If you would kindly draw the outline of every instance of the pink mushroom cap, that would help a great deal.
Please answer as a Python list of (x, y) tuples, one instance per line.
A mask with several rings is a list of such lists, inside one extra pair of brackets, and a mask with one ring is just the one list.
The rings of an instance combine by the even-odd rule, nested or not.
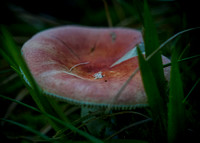
[[(132, 108), (138, 106), (143, 106), (147, 105), (147, 98), (143, 86), (140, 72), (137, 73), (126, 87), (118, 98), (113, 102), (114, 98), (122, 86), (138, 66), (138, 61), (137, 56), (128, 59), (116, 64), (115, 63), (128, 52), (134, 48), (139, 44), (143, 42), (143, 40), (141, 32), (136, 30), (125, 28), (94, 28), (74, 26), (65, 26), (54, 28), (38, 33), (25, 43), (22, 48), (22, 53), (28, 66), (29, 67), (34, 78), (45, 94), (50, 95), (69, 102), (81, 105), (105, 107), (112, 104), (112, 107), (117, 108)], [(167, 63), (170, 61), (165, 57), (163, 55), (163, 63)], [(169, 74), (169, 69), (165, 68), (165, 73)]]

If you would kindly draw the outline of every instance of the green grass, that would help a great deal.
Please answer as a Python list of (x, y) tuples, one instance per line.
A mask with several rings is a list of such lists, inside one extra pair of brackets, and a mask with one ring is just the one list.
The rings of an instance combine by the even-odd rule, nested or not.
[[(180, 15), (170, 12), (178, 10), (173, 8), (174, 4), (179, 5), (175, 2), (164, 2), (142, 1), (134, 0), (130, 1), (120, 0), (114, 0), (106, 3), (109, 9), (105, 10), (103, 0), (101, 9), (93, 10), (93, 3), (84, 4), (80, 2), (75, 2), (78, 8), (82, 4), (86, 9), (86, 14), (93, 12), (91, 15), (84, 15), (80, 23), (69, 21), (63, 23), (56, 19), (57, 24), (53, 23), (51, 18), (45, 20), (32, 17), (33, 23), (28, 22), (21, 19), (16, 21), (17, 24), (3, 25), (1, 27), (0, 70), (0, 106), (3, 112), (0, 115), (0, 137), (7, 142), (32, 142), (36, 140), (39, 142), (91, 142), (97, 143), (104, 142), (134, 142), (138, 143), (157, 142), (166, 142), (170, 143), (182, 141), (192, 142), (198, 138), (200, 125), (199, 118), (200, 109), (198, 100), (200, 81), (198, 66), (200, 62), (200, 53), (198, 50), (194, 51), (192, 49), (193, 32), (199, 32), (200, 27), (192, 27), (182, 28), (189, 23), (183, 18), (179, 24), (173, 21), (179, 21)], [(56, 101), (52, 98), (43, 95), (42, 91), (33, 78), (20, 52), (20, 48), (26, 40), (20, 40), (24, 37), (28, 38), (40, 30), (55, 26), (59, 23), (60, 25), (68, 23), (97, 26), (108, 26), (106, 17), (109, 17), (109, 22), (114, 27), (119, 26), (137, 28), (143, 30), (146, 54), (144, 58), (138, 47), (138, 56), (141, 74), (144, 86), (148, 99), (149, 107), (133, 109), (132, 111), (113, 111), (106, 114), (99, 112), (92, 113), (84, 117), (80, 117), (80, 108), (63, 102)], [(103, 119), (107, 122), (109, 122), (113, 132), (108, 135), (102, 134), (95, 136), (88, 131), (83, 121), (86, 121), (94, 116), (94, 120)], [(171, 66), (171, 75), (169, 83), (165, 82), (163, 68), (167, 66)], [(161, 54), (164, 54), (171, 58), (171, 63), (167, 65), (162, 65), (161, 58)], [(28, 88), (29, 93), (23, 96), (21, 91)], [(95, 14), (101, 15), (98, 20), (90, 17)], [(36, 116), (43, 120), (35, 121)], [(129, 78), (134, 78), (134, 73), (139, 71), (133, 71), (133, 75)], [(126, 87), (126, 82), (119, 93)], [(20, 102), (17, 97), (23, 97)], [(10, 108), (13, 102), (17, 104)], [(164, 12), (165, 7), (170, 7)], [(101, 24), (97, 23), (102, 20)], [(26, 26), (26, 30), (22, 29)], [(16, 72), (18, 76), (15, 76)], [(8, 109), (12, 110), (8, 112)]]
[(172, 56), (172, 66), (171, 70), (170, 89), (169, 97), (168, 110), (168, 142), (177, 142), (181, 140), (183, 138), (185, 130), (185, 107), (183, 102), (184, 96), (183, 88), (178, 65), (176, 52), (174, 52)]

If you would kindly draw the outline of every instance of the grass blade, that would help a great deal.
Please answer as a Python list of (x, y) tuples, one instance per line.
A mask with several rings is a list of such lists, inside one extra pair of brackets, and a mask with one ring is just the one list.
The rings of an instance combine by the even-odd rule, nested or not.
[(108, 26), (111, 27), (113, 26), (112, 21), (109, 10), (107, 1), (105, 0), (103, 0), (104, 5), (105, 9), (105, 11), (108, 23)]
[(185, 123), (185, 114), (184, 112), (185, 110), (183, 102), (184, 96), (183, 88), (181, 78), (177, 61), (178, 61), (177, 58), (176, 54), (173, 53), (172, 58), (171, 76), (170, 81), (170, 91), (169, 95), (168, 114), (168, 142), (171, 143), (176, 142), (182, 140), (184, 136), (183, 134)]
[(138, 52), (139, 66), (140, 64), (140, 70), (146, 94), (147, 94), (148, 100), (149, 105), (152, 110), (153, 118), (156, 119), (159, 114), (163, 113), (163, 100), (160, 95), (156, 82), (155, 78), (154, 77), (151, 69), (147, 61), (146, 62), (139, 48), (137, 48)]
[(146, 60), (150, 60), (154, 55), (161, 51), (164, 46), (165, 46), (173, 40), (179, 36), (182, 36), (180, 35), (184, 34), (188, 32), (192, 32), (191, 31), (200, 29), (200, 27), (193, 27), (195, 28), (190, 28), (179, 32), (175, 34), (165, 41), (154, 51), (146, 58)]
[[(159, 43), (158, 36), (156, 30), (154, 22), (153, 24), (152, 16), (151, 16), (149, 8), (146, 0), (144, 2), (144, 33), (145, 49), (146, 57), (147, 57), (152, 53), (159, 47)], [(152, 69), (152, 73), (153, 73), (155, 80), (156, 78), (156, 83), (157, 83), (160, 94), (166, 103), (167, 101), (167, 97), (165, 92), (166, 86), (166, 82), (164, 76), (163, 68), (162, 63), (161, 52), (157, 52), (151, 59), (149, 59), (150, 68)]]
[(2, 57), (4, 57), (4, 59), (10, 63), (12, 67), (17, 67), (17, 65), (13, 60), (13, 59), (9, 57), (7, 53), (1, 49), (0, 50), (0, 55), (1, 53)]
[(192, 88), (184, 99), (183, 102), (184, 104), (188, 98), (197, 85), (200, 83), (200, 77), (195, 83)]
[[(188, 57), (178, 60), (178, 64), (179, 63), (186, 61), (193, 60), (200, 57), (200, 55), (196, 55)], [(163, 65), (163, 67), (166, 67), (171, 66), (171, 61), (170, 63)]]
[(2, 121), (10, 123), (16, 125), (29, 131), (40, 137), (46, 141), (52, 142), (56, 142), (55, 143), (57, 142), (52, 140), (52, 139), (45, 135), (36, 130), (33, 129), (28, 126), (25, 125), (11, 120), (0, 118), (1, 121), (2, 119)]
[(17, 103), (30, 109), (38, 112), (42, 112), (40, 110), (34, 107), (29, 105), (17, 100), (11, 98), (6, 96), (4, 96), (0, 94), (0, 97), (5, 99), (8, 100), (12, 101), (13, 102)]
[[(163, 99), (160, 95), (157, 84), (149, 64), (144, 58), (138, 47), (138, 55), (140, 70), (142, 78), (145, 91), (148, 99), (148, 103), (150, 107), (151, 111), (151, 113), (150, 111), (155, 127), (153, 133), (157, 133), (153, 135), (156, 141), (165, 140), (166, 135), (166, 123), (167, 125), (166, 117), (166, 113)], [(159, 131), (159, 132), (157, 131), (158, 129)]]
[[(12, 38), (12, 37), (5, 28), (6, 27), (1, 27), (1, 29), (3, 37), (3, 42), (5, 43), (3, 43), (6, 48), (6, 50), (8, 54), (9, 55), (5, 55), (7, 56), (11, 59), (13, 60), (11, 61), (15, 61), (15, 65), (13, 62), (10, 62), (11, 65), (14, 65), (14, 69), (18, 71), (22, 70), (25, 75), (24, 75), (28, 80), (31, 86), (32, 90), (34, 90), (37, 94), (38, 96), (41, 95), (41, 91), (34, 80), (28, 68), (21, 55), (19, 49), (18, 51), (18, 47), (15, 44)], [(35, 103), (37, 103), (41, 101), (36, 97), (33, 96), (35, 101), (37, 102)], [(39, 104), (37, 105), (41, 108), (43, 107)], [(8, 62), (10, 61), (9, 59)], [(19, 71), (18, 74), (20, 73)], [(20, 76), (22, 76), (21, 74)]]
[[(156, 31), (155, 24), (154, 25), (153, 21), (148, 5), (146, 0), (144, 2), (144, 31), (145, 35), (144, 36), (146, 52), (146, 56), (149, 56), (159, 45), (158, 36)], [(159, 54), (158, 52), (157, 54)]]

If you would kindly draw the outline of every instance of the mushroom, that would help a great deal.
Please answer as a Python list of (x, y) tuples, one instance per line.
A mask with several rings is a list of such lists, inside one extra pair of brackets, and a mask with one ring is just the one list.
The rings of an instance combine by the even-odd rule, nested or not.
[[(54, 28), (38, 33), (23, 45), (22, 49), (22, 53), (36, 81), (46, 94), (71, 103), (89, 107), (106, 107), (110, 106), (116, 109), (131, 109), (139, 106), (143, 106), (147, 105), (147, 97), (146, 97), (142, 82), (140, 72), (137, 73), (122, 92), (120, 96), (113, 101), (114, 97), (122, 86), (137, 67), (139, 66), (136, 51), (136, 46), (143, 43), (143, 40), (141, 32), (136, 30), (125, 28), (94, 28), (75, 26), (65, 26)], [(167, 58), (163, 56), (163, 63), (170, 62)], [(169, 73), (169, 68), (165, 68), (165, 73)]]
[[(124, 28), (94, 28), (74, 26), (64, 26), (60, 27), (54, 28), (38, 33), (25, 43), (22, 48), (22, 53), (37, 83), (43, 90), (45, 94), (64, 100), (68, 102), (80, 105), (91, 106), (106, 107), (111, 104), (113, 108), (123, 108), (128, 109), (147, 104), (147, 98), (145, 94), (141, 78), (139, 71), (126, 87), (119, 97), (113, 103), (112, 100), (116, 94), (132, 73), (138, 66), (138, 61), (136, 53), (136, 45), (143, 43), (141, 32), (132, 29)], [(163, 62), (166, 63), (170, 61), (167, 58), (163, 56)], [(167, 67), (165, 73), (168, 73), (169, 69)]]

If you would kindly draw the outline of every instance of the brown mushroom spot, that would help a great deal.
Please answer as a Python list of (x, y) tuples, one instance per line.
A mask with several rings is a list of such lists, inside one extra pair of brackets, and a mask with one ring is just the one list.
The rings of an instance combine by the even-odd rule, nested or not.
[[(132, 73), (138, 66), (138, 61), (136, 56), (112, 67), (110, 66), (114, 63), (135, 46), (143, 41), (141, 33), (139, 31), (125, 28), (93, 28), (73, 26), (66, 26), (64, 27), (55, 28), (41, 32), (33, 37), (23, 45), (22, 52), (24, 57), (35, 79), (39, 85), (45, 92), (63, 99), (74, 101), (81, 104), (92, 104), (103, 105), (112, 104), (112, 100), (116, 94)], [(126, 105), (131, 106), (139, 104), (147, 104), (147, 99), (143, 87), (140, 73), (138, 72), (114, 103), (116, 105)]]

